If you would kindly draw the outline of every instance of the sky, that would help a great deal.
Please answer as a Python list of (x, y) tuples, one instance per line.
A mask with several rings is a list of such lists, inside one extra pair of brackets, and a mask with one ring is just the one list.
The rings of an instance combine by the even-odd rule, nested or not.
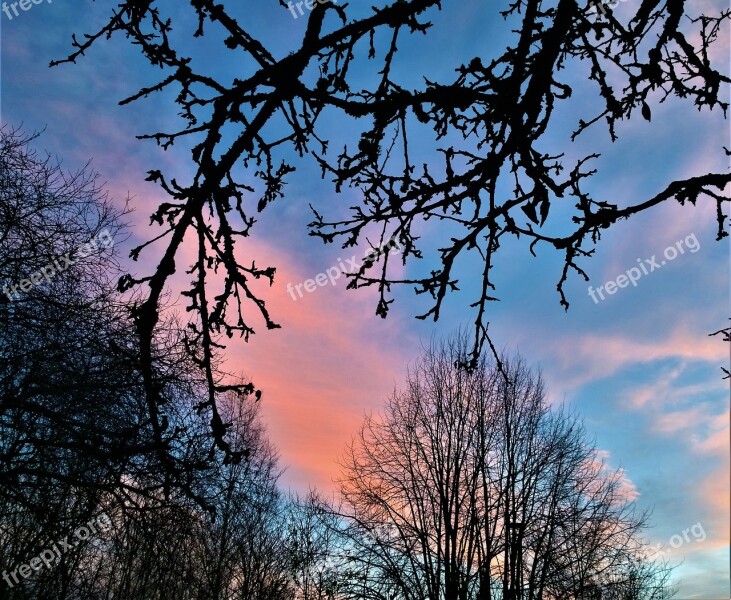
[[(561, 256), (540, 245), (535, 259), (522, 243), (508, 243), (494, 274), (500, 302), (490, 305), (490, 330), (497, 347), (520, 353), (544, 375), (551, 403), (566, 403), (580, 413), (608, 465), (623, 470), (625, 490), (642, 509), (653, 508), (650, 542), (663, 545), (683, 584), (676, 598), (713, 599), (729, 597), (729, 387), (719, 368), (729, 363), (729, 346), (708, 334), (725, 326), (729, 313), (729, 243), (715, 241), (715, 205), (701, 203), (695, 208), (670, 203), (610, 228), (593, 257), (583, 263), (591, 282), (571, 276), (566, 289), (571, 308), (564, 312), (555, 289), (562, 265)], [(304, 159), (287, 186), (285, 196), (260, 215), (252, 237), (238, 251), (278, 268), (274, 286), (263, 291), (269, 310), (282, 329), (267, 332), (261, 322), (249, 344), (233, 341), (226, 350), (226, 370), (251, 377), (264, 391), (262, 404), (269, 435), (280, 452), (284, 486), (301, 492), (312, 486), (334, 494), (339, 458), (367, 412), (378, 411), (425, 345), (468, 324), (467, 300), (476, 292), (475, 262), (460, 265), (461, 293), (448, 301), (437, 324), (413, 318), (429, 307), (409, 290), (401, 290), (386, 321), (375, 316), (375, 298), (367, 291), (346, 291), (342, 278), (294, 299), (287, 289), (341, 264), (360, 259), (364, 251), (323, 245), (306, 233), (310, 202), (336, 212), (358, 200), (356, 189), (337, 194), (312, 161)], [(165, 93), (121, 108), (117, 102), (159, 77), (121, 38), (100, 44), (76, 64), (48, 69), (49, 62), (69, 54), (71, 34), (93, 31), (107, 20), (110, 2), (46, 0), (11, 18), (0, 12), (0, 123), (44, 131), (37, 147), (61, 158), (66, 168), (79, 168), (91, 160), (116, 203), (131, 195), (130, 237), (117, 243), (122, 254), (149, 236), (149, 215), (164, 196), (153, 184), (143, 181), (149, 168), (159, 168), (186, 176), (189, 161), (182, 148), (164, 153), (151, 142), (136, 141), (135, 135), (174, 128), (179, 121)], [(701, 113), (674, 100), (653, 107), (652, 123), (634, 119), (619, 126), (620, 141), (612, 145), (600, 129), (570, 145), (564, 132), (593, 100), (588, 96), (556, 113), (558, 127), (546, 143), (573, 156), (600, 151), (590, 189), (610, 202), (634, 202), (658, 192), (674, 179), (729, 169), (721, 147), (730, 147), (728, 123), (718, 111)], [(429, 78), (448, 81), (457, 62), (500, 50), (510, 34), (478, 0), (445, 4), (426, 43), (403, 44), (398, 76), (415, 84), (428, 69)], [(300, 40), (307, 22), (269, 0), (261, 0), (245, 9), (247, 24), (282, 57)], [(589, 293), (642, 264), (648, 271), (604, 299)], [(236, 65), (218, 60), (203, 39), (193, 48), (217, 75), (232, 75)], [(152, 250), (130, 267), (138, 274), (148, 273), (159, 257)], [(728, 31), (723, 31), (716, 56), (723, 71), (728, 72)], [(336, 117), (325, 126), (333, 143), (347, 133)], [(190, 18), (181, 20), (181, 35), (188, 35), (194, 25)], [(425, 229), (426, 239), (438, 240), (439, 226)], [(719, 4), (705, 0), (692, 3), (697, 10)], [(566, 74), (580, 85), (582, 72)], [(652, 257), (660, 267), (649, 273)], [(617, 10), (631, 10), (631, 0)]]

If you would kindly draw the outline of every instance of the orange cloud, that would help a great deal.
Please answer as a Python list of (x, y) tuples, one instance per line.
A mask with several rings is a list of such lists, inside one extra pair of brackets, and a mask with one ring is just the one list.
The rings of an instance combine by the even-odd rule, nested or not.
[[(300, 488), (312, 484), (330, 490), (336, 473), (336, 459), (340, 457), (360, 424), (364, 413), (379, 408), (404, 374), (407, 361), (419, 352), (419, 340), (405, 333), (401, 324), (393, 315), (386, 320), (375, 317), (375, 299), (372, 294), (345, 290), (345, 278), (338, 279), (335, 286), (328, 284), (294, 301), (286, 289), (288, 283), (296, 284), (317, 275), (273, 246), (259, 242), (251, 242), (252, 255), (268, 257), (269, 264), (278, 265), (274, 286), (261, 290), (273, 317), (283, 329), (259, 333), (247, 344), (236, 342), (230, 344), (226, 352), (226, 370), (248, 374), (263, 391), (263, 411), (271, 439), (280, 449), (283, 465), (290, 466), (285, 481)], [(337, 264), (337, 254), (330, 265), (319, 267), (318, 272)]]

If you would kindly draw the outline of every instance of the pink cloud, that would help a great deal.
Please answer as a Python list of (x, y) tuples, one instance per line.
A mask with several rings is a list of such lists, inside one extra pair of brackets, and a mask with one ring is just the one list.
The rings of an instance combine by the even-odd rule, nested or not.
[(724, 412), (716, 415), (703, 415), (697, 418), (697, 422), (705, 425), (708, 432), (705, 438), (694, 437), (694, 450), (699, 453), (710, 454), (716, 454), (719, 459), (728, 463), (731, 415), (728, 409)]
[(681, 385), (677, 383), (678, 376), (686, 370), (682, 366), (666, 372), (661, 373), (658, 380), (651, 383), (626, 392), (626, 399), (625, 404), (633, 410), (667, 408), (675, 404), (682, 404), (690, 398), (694, 398), (699, 396), (718, 393), (723, 385), (719, 372), (719, 380), (703, 383), (687, 385)]
[(666, 359), (677, 359), (683, 361), (706, 361), (713, 364), (726, 364), (728, 348), (716, 338), (709, 337), (706, 332), (693, 330), (684, 324), (677, 324), (662, 338), (655, 340), (640, 339), (626, 334), (603, 335), (596, 333), (587, 333), (559, 338), (550, 348), (558, 370), (555, 375), (562, 389), (578, 388), (590, 382), (607, 377), (617, 373), (626, 367)]
[(703, 478), (695, 492), (697, 506), (705, 507), (706, 513), (703, 522), (707, 535), (707, 539), (698, 548), (710, 551), (721, 550), (728, 551), (731, 535), (731, 518), (729, 514), (729, 507), (731, 503), (730, 475), (731, 467), (729, 463), (727, 445), (725, 454), (725, 458), (713, 472)]
[(263, 410), (272, 441), (280, 448), (283, 465), (291, 466), (285, 480), (300, 487), (309, 484), (332, 490), (332, 480), (336, 473), (336, 462), (361, 423), (364, 412), (378, 409), (404, 374), (407, 361), (418, 354), (420, 347), (417, 339), (405, 333), (401, 323), (393, 317), (383, 320), (374, 316), (375, 302), (371, 294), (345, 290), (344, 278), (337, 280), (335, 287), (328, 284), (294, 301), (286, 291), (287, 282), (297, 283), (316, 276), (277, 247), (259, 242), (252, 242), (252, 254), (268, 257), (269, 264), (278, 265), (275, 283), (271, 288), (263, 289), (269, 310), (282, 329), (256, 334), (248, 344), (232, 342), (226, 352), (226, 369), (231, 372), (247, 374), (263, 389)]
[[(287, 468), (284, 482), (303, 490), (312, 485), (331, 491), (337, 472), (336, 462), (361, 423), (364, 412), (378, 409), (404, 375), (407, 361), (416, 356), (421, 348), (419, 340), (407, 332), (394, 315), (385, 320), (375, 316), (376, 297), (371, 290), (345, 290), (346, 279), (342, 277), (294, 300), (287, 290), (287, 283), (297, 284), (311, 278), (355, 254), (360, 262), (365, 250), (342, 250), (334, 247), (322, 264), (314, 267), (308, 266), (303, 258), (295, 256), (275, 238), (264, 240), (256, 236), (238, 240), (236, 253), (240, 263), (276, 267), (275, 281), (271, 287), (263, 280), (252, 282), (252, 289), (264, 300), (273, 320), (281, 325), (281, 329), (267, 331), (261, 318), (251, 304), (245, 307), (245, 316), (257, 332), (247, 343), (238, 338), (222, 340), (228, 347), (223, 351), (224, 371), (250, 378), (263, 390), (262, 411), (270, 438), (280, 451), (281, 465)], [(122, 249), (125, 255), (134, 244), (158, 234), (159, 230), (149, 227), (149, 215), (160, 200), (160, 190), (142, 183), (133, 203), (137, 209), (129, 217), (134, 238)], [(188, 234), (176, 257), (176, 273), (169, 279), (170, 309), (181, 313), (189, 301), (178, 296), (192, 277), (184, 272), (197, 255), (197, 240)], [(166, 241), (144, 250), (138, 263), (127, 262), (133, 273), (146, 276), (154, 269)], [(128, 192), (114, 181), (110, 192), (118, 199)], [(220, 285), (221, 277), (210, 274), (212, 286)]]
[[(610, 465), (611, 452), (605, 449), (597, 449), (595, 454), (592, 458), (587, 466), (600, 480), (611, 479), (616, 477), (617, 484), (618, 500), (632, 502), (639, 498), (640, 493), (636, 485), (630, 478), (623, 467), (615, 468)], [(594, 491), (598, 491), (598, 487), (594, 486)]]
[[(631, 268), (637, 266), (637, 259), (648, 259), (655, 255), (660, 260), (666, 248), (682, 241), (684, 251), (672, 262), (681, 265), (702, 255), (705, 248), (716, 243), (716, 206), (707, 200), (698, 203), (695, 207), (691, 205), (681, 206), (676, 201), (671, 201), (646, 213), (635, 217), (626, 222), (619, 223), (611, 234), (615, 237), (610, 244), (601, 244), (597, 252), (597, 259), (605, 258), (600, 273), (591, 278), (599, 284), (614, 279)], [(687, 176), (704, 174), (712, 170), (707, 160), (700, 160), (699, 164), (707, 165), (709, 169), (697, 168), (689, 169)], [(692, 252), (688, 248), (696, 247), (696, 242), (699, 250)], [(689, 238), (690, 245), (685, 241), (694, 234), (695, 240)], [(669, 263), (668, 268), (674, 266)]]

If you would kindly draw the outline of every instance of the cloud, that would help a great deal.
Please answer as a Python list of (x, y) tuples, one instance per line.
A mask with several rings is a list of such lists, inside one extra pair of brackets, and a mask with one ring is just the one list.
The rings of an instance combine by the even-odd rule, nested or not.
[[(683, 324), (678, 324), (659, 339), (650, 340), (633, 337), (629, 332), (609, 335), (591, 332), (562, 337), (552, 346), (553, 358), (559, 371), (555, 375), (561, 382), (561, 387), (565, 389), (579, 388), (588, 383), (617, 374), (627, 367), (667, 359), (674, 359), (688, 362), (697, 361), (705, 361), (712, 364), (724, 364), (727, 359), (728, 348), (716, 338), (709, 337), (705, 332), (696, 331)], [(642, 399), (637, 397), (633, 402), (642, 403)]]
[(275, 245), (257, 241), (247, 244), (252, 255), (267, 256), (268, 264), (277, 265), (275, 285), (261, 289), (273, 318), (282, 325), (282, 329), (254, 335), (248, 344), (233, 341), (226, 352), (226, 370), (234, 372), (246, 372), (263, 391), (263, 410), (272, 441), (280, 448), (283, 464), (289, 467), (285, 482), (301, 488), (310, 484), (331, 489), (335, 462), (357, 430), (365, 412), (377, 409), (402, 377), (408, 360), (419, 352), (420, 344), (417, 338), (409, 334), (393, 315), (385, 320), (375, 317), (375, 298), (366, 291), (346, 291), (344, 278), (337, 280), (335, 287), (328, 284), (294, 301), (286, 291), (287, 283), (301, 282), (316, 275), (310, 269)]
[[(597, 449), (587, 465), (588, 469), (598, 477), (599, 481), (616, 479), (618, 500), (623, 501), (632, 502), (639, 498), (640, 493), (636, 485), (630, 478), (623, 467), (615, 468), (610, 465), (611, 451), (604, 449)], [(599, 491), (597, 486), (594, 486), (594, 492)]]
[(716, 550), (723, 549), (728, 550), (729, 546), (731, 526), (731, 519), (729, 513), (729, 506), (731, 502), (731, 496), (729, 476), (731, 466), (727, 458), (717, 468), (702, 480), (695, 493), (697, 505), (705, 509), (704, 523), (708, 536), (701, 546), (706, 550)]

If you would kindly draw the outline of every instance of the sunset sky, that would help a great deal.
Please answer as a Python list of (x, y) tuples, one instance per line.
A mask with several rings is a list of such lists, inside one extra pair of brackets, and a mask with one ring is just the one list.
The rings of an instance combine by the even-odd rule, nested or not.
[[(716, 599), (729, 596), (729, 386), (719, 368), (729, 363), (729, 345), (708, 334), (725, 326), (729, 315), (729, 243), (715, 241), (715, 205), (701, 201), (697, 207), (670, 204), (616, 225), (604, 235), (594, 257), (583, 262), (591, 282), (572, 275), (567, 286), (570, 311), (563, 311), (555, 287), (561, 272), (562, 256), (540, 245), (535, 259), (523, 243), (508, 243), (494, 272), (500, 302), (490, 305), (490, 330), (497, 347), (519, 352), (543, 374), (552, 403), (566, 403), (580, 412), (609, 466), (624, 469), (626, 491), (643, 508), (654, 507), (650, 540), (666, 545), (685, 530), (703, 531), (668, 554), (684, 584), (676, 598)], [(260, 215), (252, 237), (238, 249), (242, 260), (277, 266), (275, 284), (262, 292), (281, 330), (267, 331), (261, 321), (250, 343), (232, 342), (226, 352), (226, 370), (251, 377), (263, 391), (263, 410), (271, 439), (280, 451), (284, 486), (303, 492), (311, 485), (333, 495), (339, 459), (366, 412), (379, 410), (386, 396), (403, 381), (408, 364), (433, 337), (445, 336), (470, 323), (474, 315), (466, 310), (480, 283), (468, 261), (459, 270), (462, 292), (449, 299), (438, 323), (417, 321), (414, 316), (429, 309), (425, 299), (408, 289), (396, 290), (396, 301), (387, 320), (375, 317), (375, 297), (368, 291), (346, 291), (343, 278), (294, 300), (286, 290), (364, 252), (321, 243), (307, 234), (311, 203), (332, 213), (358, 201), (357, 189), (338, 195), (311, 159), (292, 158), (298, 170), (288, 180), (285, 196)], [(116, 103), (159, 77), (122, 38), (100, 44), (76, 64), (48, 69), (49, 62), (69, 54), (71, 33), (91, 32), (106, 20), (113, 4), (56, 0), (35, 5), (12, 20), (0, 12), (2, 47), (0, 113), (2, 125), (22, 125), (26, 132), (45, 129), (37, 147), (61, 158), (68, 169), (81, 168), (90, 158), (114, 200), (120, 203), (131, 194), (130, 238), (116, 243), (122, 255), (150, 235), (149, 216), (164, 194), (144, 179), (149, 168), (162, 168), (186, 176), (190, 158), (182, 149), (163, 152), (152, 143), (134, 139), (137, 134), (171, 130), (180, 124), (168, 93), (122, 107)], [(597, 174), (588, 186), (597, 196), (614, 203), (634, 202), (659, 192), (670, 180), (729, 169), (721, 147), (730, 147), (729, 126), (718, 111), (701, 113), (674, 100), (653, 107), (652, 123), (634, 119), (619, 128), (620, 141), (612, 145), (601, 128), (570, 145), (560, 123), (568, 130), (575, 124), (582, 97), (557, 116), (559, 127), (549, 141), (572, 157), (598, 151)], [(425, 46), (404, 45), (399, 67), (417, 82), (426, 64), (431, 79), (450, 80), (457, 62), (502, 48), (509, 34), (479, 0), (446, 3)], [(305, 18), (296, 19), (274, 0), (247, 1), (247, 25), (284, 55), (296, 46), (306, 26)], [(653, 257), (667, 264), (595, 304), (586, 287), (598, 288)], [(159, 260), (155, 247), (129, 268), (139, 275), (149, 273)], [(716, 48), (719, 69), (728, 73), (728, 31)], [(664, 251), (680, 241), (686, 250), (671, 261)], [(342, 123), (334, 122), (326, 127), (335, 147)], [(693, 6), (710, 10), (724, 3), (693, 0)], [(235, 64), (216, 64), (217, 73), (235, 73)], [(438, 240), (438, 223), (423, 233)], [(197, 51), (206, 59), (208, 50), (203, 40)], [(566, 75), (580, 84), (583, 73)]]

